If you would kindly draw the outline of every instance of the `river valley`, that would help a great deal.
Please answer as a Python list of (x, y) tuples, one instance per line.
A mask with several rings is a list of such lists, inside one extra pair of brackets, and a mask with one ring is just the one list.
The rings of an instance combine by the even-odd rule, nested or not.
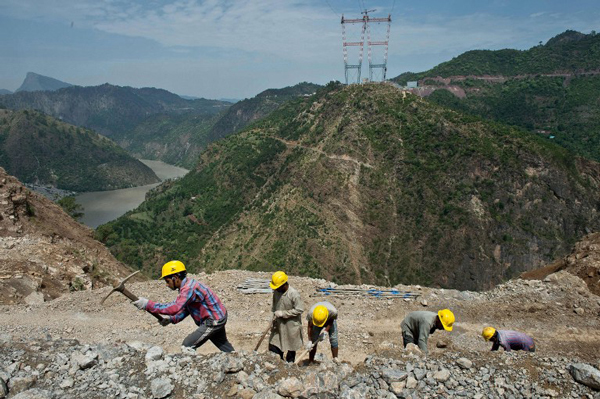
[[(117, 218), (130, 210), (134, 209), (144, 201), (146, 193), (160, 183), (124, 189), (83, 193), (76, 196), (76, 201), (84, 207), (84, 215), (80, 221), (87, 226), (94, 228)], [(167, 164), (160, 161), (148, 160), (139, 160), (152, 169), (162, 181), (169, 179), (182, 177), (189, 171), (185, 169)]]

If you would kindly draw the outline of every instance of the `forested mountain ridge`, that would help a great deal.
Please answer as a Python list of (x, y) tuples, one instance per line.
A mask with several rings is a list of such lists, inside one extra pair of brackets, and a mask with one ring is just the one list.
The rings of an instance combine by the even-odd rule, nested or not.
[(114, 138), (119, 144), (138, 157), (148, 159), (159, 159), (170, 164), (179, 164), (187, 168), (193, 168), (199, 155), (209, 144), (244, 128), (251, 123), (265, 117), (291, 99), (313, 94), (322, 86), (304, 82), (293, 86), (277, 89), (268, 89), (249, 99), (245, 99), (234, 104), (219, 115), (209, 118), (202, 115), (189, 114), (177, 115), (158, 115), (150, 118), (136, 127), (133, 131)]
[(472, 50), (464, 53), (427, 71), (417, 73), (407, 72), (391, 80), (403, 85), (408, 81), (420, 80), (430, 77), (445, 77), (476, 75), (505, 76), (511, 76), (568, 72), (599, 71), (600, 47), (600, 35), (594, 33), (588, 34), (568, 30), (551, 39), (544, 45), (537, 45), (528, 50), (505, 49), (501, 50)]
[(162, 185), (148, 195), (147, 201), (118, 220), (98, 228), (97, 235), (121, 261), (155, 274), (157, 264), (174, 257), (186, 262), (191, 270), (245, 269), (266, 271), (284, 269), (291, 273), (328, 278), (338, 282), (417, 283), (459, 288), (482, 289), (526, 270), (533, 269), (566, 254), (574, 242), (588, 231), (600, 229), (600, 204), (596, 195), (600, 186), (600, 165), (577, 158), (558, 146), (514, 128), (458, 113), (435, 105), (388, 85), (376, 84), (342, 87), (332, 83), (315, 95), (291, 101), (242, 132), (215, 143), (203, 152), (196, 168), (179, 181)]
[(177, 114), (192, 113), (200, 115), (215, 115), (232, 104), (215, 100), (198, 99), (194, 100), (186, 100), (177, 95), (161, 89), (151, 88), (144, 88), (140, 89), (103, 84), (99, 86), (85, 87), (76, 86), (53, 91), (22, 92), (0, 96), (0, 104), (11, 109), (35, 109), (71, 124), (89, 128), (109, 137), (127, 132), (131, 130), (151, 116), (159, 114)]
[(133, 157), (109, 139), (90, 130), (75, 126), (59, 121), (54, 118), (33, 110), (13, 111), (0, 109), (0, 166), (6, 169), (8, 173), (17, 177), (23, 182), (50, 185), (61, 189), (77, 191), (91, 191), (115, 189), (156, 183), (160, 181), (151, 169)]
[(471, 51), (425, 72), (401, 75), (393, 80), (403, 84), (408, 80), (418, 80), (421, 87), (413, 91), (443, 106), (506, 123), (517, 125), (543, 136), (578, 154), (600, 162), (600, 56), (600, 35), (568, 31), (550, 40), (544, 45), (537, 46), (529, 50)]

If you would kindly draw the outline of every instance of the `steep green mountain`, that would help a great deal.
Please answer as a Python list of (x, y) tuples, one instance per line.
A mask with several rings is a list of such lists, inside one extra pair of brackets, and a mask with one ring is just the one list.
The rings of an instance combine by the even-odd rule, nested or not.
[(541, 134), (582, 156), (600, 161), (600, 68), (598, 62), (600, 58), (600, 35), (592, 34), (587, 35), (572, 31), (568, 31), (548, 41), (546, 45), (538, 46), (526, 51), (509, 50), (493, 51), (470, 51), (429, 71), (416, 74), (404, 74), (394, 80), (402, 84), (408, 80), (419, 80), (421, 88), (417, 92), (442, 105), (487, 118), (523, 127), (536, 134)]
[(495, 75), (510, 76), (567, 72), (590, 71), (599, 71), (600, 49), (600, 35), (594, 33), (588, 34), (568, 30), (551, 39), (544, 45), (539, 45), (527, 50), (521, 50), (507, 49), (494, 51), (488, 50), (475, 50), (466, 52), (454, 58), (450, 61), (442, 63), (430, 70), (418, 73), (406, 73), (391, 80), (403, 85), (408, 81), (420, 80), (430, 77), (445, 77)]
[(0, 110), (0, 165), (10, 174), (19, 178), (22, 182), (51, 185), (61, 189), (80, 191), (108, 190), (156, 183), (160, 181), (151, 169), (129, 155), (112, 141), (90, 130), (70, 125), (36, 111), (22, 111)]
[(552, 143), (512, 127), (475, 118), (433, 104), (388, 85), (355, 85), (344, 87), (332, 83), (315, 95), (288, 102), (270, 115), (241, 132), (207, 147), (195, 169), (178, 181), (162, 185), (148, 194), (147, 200), (139, 208), (97, 229), (97, 237), (109, 246), (118, 259), (156, 276), (158, 264), (173, 257), (187, 262), (191, 270), (214, 270), (234, 268), (271, 271), (279, 269), (308, 276), (319, 276), (339, 282), (418, 283), (470, 289), (485, 288), (524, 271), (543, 265), (567, 253), (573, 243), (587, 231), (600, 229), (600, 164), (577, 158)]
[(567, 76), (540, 76), (508, 80), (501, 84), (471, 80), (455, 83), (455, 87), (463, 87), (467, 95), (461, 100), (446, 90), (437, 90), (430, 95), (428, 99), (441, 105), (490, 119), (520, 126), (557, 143), (578, 154), (600, 162), (600, 74), (588, 76), (583, 75)]
[(161, 89), (151, 88), (138, 89), (105, 84), (100, 86), (88, 87), (75, 86), (54, 91), (21, 92), (0, 96), (0, 104), (11, 109), (35, 109), (71, 124), (89, 128), (109, 137), (130, 131), (150, 117), (160, 114), (169, 114), (173, 115), (191, 113), (209, 117), (222, 111), (232, 104), (220, 101), (203, 99), (193, 100), (186, 100), (177, 95)]
[(130, 152), (140, 158), (149, 159), (159, 159), (170, 164), (179, 164), (187, 168), (193, 168), (200, 153), (211, 143), (244, 128), (251, 123), (265, 117), (291, 99), (313, 94), (321, 86), (304, 82), (294, 86), (278, 89), (269, 89), (252, 98), (240, 101), (230, 107), (223, 113), (213, 117), (193, 114), (174, 115), (157, 115), (147, 119), (130, 132), (125, 132), (114, 137), (115, 141)]
[(74, 86), (70, 84), (50, 77), (37, 74), (32, 72), (28, 72), (25, 79), (20, 87), (15, 92), (20, 92), (27, 91), (25, 92), (40, 91), (54, 91), (59, 89)]

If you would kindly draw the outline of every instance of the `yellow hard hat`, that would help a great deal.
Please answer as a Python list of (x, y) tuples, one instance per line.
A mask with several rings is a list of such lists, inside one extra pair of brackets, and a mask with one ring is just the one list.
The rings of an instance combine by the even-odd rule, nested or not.
[(173, 260), (164, 264), (162, 268), (162, 272), (161, 279), (162, 279), (167, 276), (181, 272), (186, 270), (185, 266), (182, 262), (177, 260)]
[(453, 313), (453, 312), (448, 309), (444, 309), (439, 311), (438, 312), (438, 316), (445, 330), (450, 331), (452, 331), (453, 327), (452, 327), (455, 321), (455, 317)]
[(270, 283), (270, 287), (273, 289), (277, 289), (288, 281), (288, 276), (282, 271), (276, 271), (272, 276), (271, 282)]
[(319, 305), (314, 309), (312, 319), (313, 324), (317, 327), (323, 327), (327, 321), (329, 313), (327, 307), (322, 305)]
[(487, 341), (488, 341), (493, 337), (496, 332), (496, 329), (492, 327), (485, 327), (482, 332), (482, 337)]

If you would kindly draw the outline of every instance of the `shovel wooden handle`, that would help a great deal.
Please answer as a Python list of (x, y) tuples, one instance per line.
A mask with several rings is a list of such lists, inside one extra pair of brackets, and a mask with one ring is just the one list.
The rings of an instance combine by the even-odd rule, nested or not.
[(273, 317), (270, 322), (268, 326), (263, 333), (254, 350), (254, 351), (258, 351), (259, 348), (267, 334), (272, 328), (275, 317)]

